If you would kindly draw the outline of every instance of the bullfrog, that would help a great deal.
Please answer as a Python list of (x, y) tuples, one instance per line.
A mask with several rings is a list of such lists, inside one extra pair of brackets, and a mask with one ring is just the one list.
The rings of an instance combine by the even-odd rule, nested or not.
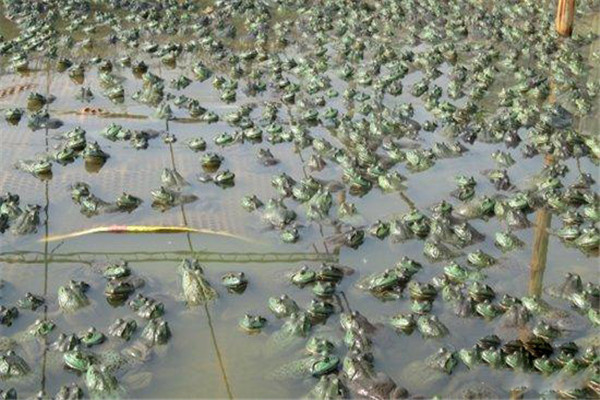
[(301, 287), (310, 283), (314, 282), (317, 278), (317, 273), (308, 266), (303, 264), (298, 270), (291, 273), (290, 277), (290, 281), (294, 284)]
[(367, 290), (376, 293), (388, 293), (396, 291), (399, 293), (402, 289), (405, 282), (404, 276), (398, 273), (398, 271), (394, 269), (387, 269), (381, 273), (373, 273), (362, 279), (356, 284), (359, 289)]
[(104, 292), (108, 302), (113, 305), (118, 305), (123, 304), (134, 291), (135, 291), (136, 287), (128, 280), (111, 279), (107, 283)]
[(23, 309), (34, 311), (45, 303), (45, 299), (41, 296), (33, 294), (31, 292), (27, 292), (22, 298), (17, 301), (17, 307)]
[(58, 302), (59, 308), (65, 312), (74, 312), (86, 306), (90, 303), (85, 293), (87, 289), (88, 285), (82, 282), (77, 282), (72, 280), (66, 285), (59, 287), (58, 292)]
[(146, 341), (149, 346), (162, 345), (167, 343), (171, 336), (171, 331), (169, 327), (168, 322), (159, 317), (159, 318), (150, 319), (146, 325), (143, 329), (141, 333), (141, 338)]
[(334, 371), (338, 368), (340, 361), (338, 357), (326, 351), (309, 356), (302, 359), (293, 361), (285, 364), (277, 368), (269, 374), (269, 377), (273, 379), (291, 379), (304, 378), (310, 376), (317, 377), (317, 378), (328, 374)]
[(108, 327), (108, 333), (112, 336), (128, 341), (137, 328), (137, 323), (135, 320), (131, 319), (126, 320), (122, 318), (118, 318)]
[(212, 175), (206, 174), (198, 174), (198, 180), (203, 183), (212, 182), (221, 187), (226, 188), (234, 186), (235, 174), (229, 170), (223, 170), (225, 171), (218, 172)]
[(396, 329), (408, 335), (412, 333), (416, 327), (416, 322), (414, 314), (404, 314), (400, 313), (390, 318), (390, 324)]
[(266, 204), (262, 214), (262, 219), (270, 226), (276, 229), (282, 229), (296, 219), (296, 215), (295, 211), (288, 209), (283, 202), (283, 200), (269, 199)]
[(236, 293), (243, 293), (248, 285), (248, 281), (244, 273), (245, 272), (230, 272), (225, 274), (221, 277), (221, 281), (224, 286), (231, 292)]
[(241, 203), (242, 207), (249, 212), (255, 211), (256, 210), (264, 206), (264, 203), (255, 195), (247, 195), (242, 198)]
[(455, 257), (456, 253), (446, 246), (439, 241), (435, 240), (428, 239), (423, 246), (423, 253), (426, 257), (432, 261), (442, 261), (451, 259)]
[(8, 123), (13, 125), (17, 125), (20, 121), (24, 112), (24, 110), (20, 108), (10, 108), (5, 111), (5, 118)]
[(50, 159), (51, 159), (64, 166), (73, 162), (74, 162), (78, 155), (77, 151), (70, 147), (65, 145), (63, 145), (50, 155)]
[(18, 309), (15, 307), (5, 307), (4, 305), (0, 305), (0, 324), (8, 326), (11, 326), (14, 320), (18, 317), (19, 313)]
[(130, 212), (136, 209), (143, 202), (140, 198), (130, 194), (123, 192), (117, 199), (115, 203), (119, 209), (125, 211)]
[(107, 368), (96, 365), (91, 365), (87, 370), (85, 377), (85, 383), (90, 393), (94, 396), (101, 398), (107, 398), (118, 397), (118, 393), (122, 391), (115, 376), (110, 373)]
[(60, 333), (55, 341), (51, 342), (48, 346), (49, 350), (64, 353), (72, 350), (76, 348), (80, 344), (80, 340), (77, 336), (73, 334), (69, 335), (63, 334), (65, 333)]
[(417, 320), (417, 327), (422, 336), (426, 338), (439, 338), (444, 336), (448, 334), (449, 332), (447, 328), (434, 314), (430, 316), (420, 316)]
[(11, 232), (17, 235), (22, 235), (35, 233), (37, 232), (37, 228), (40, 222), (39, 214), (41, 209), (40, 205), (34, 205), (28, 204), (25, 208), (20, 214), (13, 222), (11, 228)]
[(30, 368), (24, 359), (11, 350), (7, 351), (7, 352), (0, 356), (0, 376), (4, 379), (15, 378), (22, 377), (28, 374), (31, 370)]
[(367, 358), (360, 355), (347, 355), (343, 363), (344, 368), (343, 377), (343, 382), (353, 395), (360, 398), (366, 398), (374, 400), (395, 399), (407, 397), (407, 390), (399, 386), (385, 373), (375, 371), (372, 364)]
[(469, 253), (467, 256), (467, 260), (470, 264), (479, 268), (485, 268), (495, 264), (496, 262), (495, 258), (489, 255), (482, 250), (480, 248), (474, 252)]
[(316, 399), (320, 400), (331, 399), (329, 400), (338, 399), (344, 399), (348, 397), (348, 391), (338, 376), (334, 374), (327, 375), (324, 375), (319, 378), (319, 381), (312, 390), (305, 396), (310, 399)]
[(377, 327), (370, 322), (367, 318), (358, 311), (356, 310), (350, 312), (342, 313), (340, 316), (340, 323), (342, 327), (345, 331), (352, 330), (360, 330), (364, 331), (368, 335), (372, 335), (377, 331)]
[(274, 332), (268, 341), (267, 345), (271, 348), (277, 348), (281, 349), (289, 347), (293, 345), (299, 341), (299, 339), (307, 337), (311, 329), (311, 323), (309, 318), (305, 313), (299, 312), (301, 313), (292, 313), (287, 319), (278, 331)]
[(508, 231), (503, 231), (495, 233), (495, 238), (494, 245), (504, 252), (508, 252), (513, 250), (524, 246), (524, 242), (511, 232), (507, 230)]
[(196, 195), (190, 194), (185, 194), (178, 191), (167, 188), (161, 186), (159, 189), (151, 191), (151, 195), (153, 199), (152, 207), (164, 211), (178, 205), (185, 204), (193, 202), (198, 199)]
[(447, 347), (441, 347), (437, 352), (426, 358), (425, 363), (431, 368), (443, 372), (447, 374), (451, 374), (458, 363), (458, 357), (456, 352)]
[(186, 141), (186, 144), (192, 151), (197, 152), (205, 151), (206, 149), (206, 141), (202, 138), (191, 138)]
[(91, 352), (82, 350), (79, 346), (75, 346), (72, 350), (67, 351), (63, 353), (63, 358), (65, 365), (69, 368), (81, 372), (85, 372), (93, 364), (97, 361), (95, 355)]
[(240, 320), (239, 324), (240, 328), (249, 333), (258, 333), (266, 325), (267, 321), (264, 317), (256, 315), (245, 314), (243, 318)]
[(97, 142), (87, 142), (86, 146), (81, 154), (85, 161), (90, 163), (103, 164), (111, 156), (102, 150)]
[(285, 294), (279, 297), (270, 297), (268, 301), (268, 305), (270, 310), (274, 313), (276, 317), (281, 318), (287, 317), (294, 313), (299, 313), (300, 309), (296, 302), (287, 295)]
[(15, 168), (24, 172), (29, 173), (38, 178), (43, 179), (50, 178), (52, 175), (52, 164), (48, 160), (44, 159), (32, 159), (30, 160), (20, 160), (15, 164)]
[(552, 285), (548, 287), (547, 291), (551, 296), (564, 299), (569, 300), (574, 294), (582, 292), (583, 288), (583, 284), (581, 278), (578, 274), (567, 272), (562, 283), (557, 285)]
[(88, 347), (92, 347), (93, 346), (98, 345), (104, 342), (106, 338), (104, 334), (93, 327), (91, 327), (84, 331), (80, 332), (77, 336), (78, 340), (84, 345)]
[(166, 188), (172, 188), (179, 189), (185, 186), (189, 186), (189, 184), (183, 177), (176, 169), (164, 168), (161, 174), (161, 184)]
[(179, 272), (181, 275), (181, 281), (184, 300), (188, 306), (196, 306), (212, 300), (219, 296), (217, 293), (210, 285), (204, 276), (202, 268), (199, 262), (194, 259), (184, 259), (179, 266)]
[(139, 293), (128, 303), (130, 308), (140, 317), (146, 319), (154, 319), (160, 317), (164, 314), (164, 304), (152, 298), (143, 295)]
[(257, 157), (261, 164), (265, 166), (271, 166), (275, 165), (279, 163), (279, 161), (272, 153), (269, 148), (260, 148), (257, 153)]
[(84, 398), (84, 392), (76, 383), (72, 383), (67, 385), (62, 385), (59, 390), (54, 397), (57, 400), (76, 400)]
[(223, 157), (215, 153), (210, 152), (203, 155), (200, 160), (201, 165), (204, 170), (208, 172), (214, 172), (219, 169), (223, 160)]

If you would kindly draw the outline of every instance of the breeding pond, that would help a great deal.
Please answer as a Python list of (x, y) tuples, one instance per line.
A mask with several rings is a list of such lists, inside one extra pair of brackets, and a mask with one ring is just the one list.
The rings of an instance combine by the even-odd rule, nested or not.
[(597, 0), (578, 1), (572, 38), (559, 37), (554, 31), (554, 2), (538, 1), (247, 1), (70, 1), (25, 2), (4, 0), (0, 8), (0, 231), (0, 392), (3, 398), (188, 398), (397, 398), (408, 397), (485, 398), (597, 398), (600, 394), (600, 289), (598, 262), (600, 203), (598, 195), (600, 56), (600, 4)]

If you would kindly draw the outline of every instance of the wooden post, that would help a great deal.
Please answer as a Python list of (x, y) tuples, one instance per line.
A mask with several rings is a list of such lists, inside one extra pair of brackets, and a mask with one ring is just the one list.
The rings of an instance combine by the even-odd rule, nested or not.
[(558, 4), (556, 13), (555, 26), (557, 31), (559, 35), (569, 37), (572, 33), (574, 17), (575, 7), (575, 0), (558, 0)]

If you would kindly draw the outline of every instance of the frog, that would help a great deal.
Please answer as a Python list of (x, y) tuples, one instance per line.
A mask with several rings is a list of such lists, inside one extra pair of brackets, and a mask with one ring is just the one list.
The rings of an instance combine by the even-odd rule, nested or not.
[(19, 312), (17, 308), (15, 307), (7, 307), (3, 305), (0, 305), (0, 324), (3, 325), (7, 326), (11, 326), (16, 318), (19, 316)]
[(290, 281), (297, 286), (302, 287), (309, 284), (314, 282), (317, 278), (317, 273), (313, 270), (307, 265), (303, 265), (297, 270), (292, 272), (289, 277)]
[(160, 317), (148, 320), (146, 325), (143, 329), (141, 333), (141, 339), (146, 341), (147, 345), (151, 346), (158, 345), (163, 345), (167, 343), (171, 337), (171, 331), (168, 322), (164, 320)]
[(122, 318), (118, 318), (109, 326), (108, 331), (109, 335), (128, 341), (137, 329), (137, 322), (131, 318), (127, 320)]
[(102, 150), (97, 142), (88, 142), (81, 155), (86, 162), (91, 163), (100, 164), (104, 164), (110, 155)]
[(106, 367), (95, 365), (91, 365), (87, 370), (85, 376), (85, 381), (87, 389), (92, 395), (103, 398), (118, 397), (119, 393), (124, 390), (119, 385), (115, 376), (110, 373)]
[(302, 378), (310, 376), (316, 377), (318, 378), (337, 370), (340, 361), (338, 357), (324, 350), (323, 352), (306, 357), (302, 359), (293, 361), (285, 364), (277, 368), (269, 374), (269, 377), (273, 379), (279, 379)]
[(252, 334), (260, 332), (262, 328), (266, 325), (267, 321), (264, 317), (257, 315), (244, 314), (246, 315), (240, 320), (239, 325), (242, 330), (248, 333)]
[(285, 294), (279, 297), (270, 297), (268, 301), (268, 305), (270, 310), (274, 313), (276, 317), (281, 318), (289, 317), (293, 313), (299, 313), (300, 309), (296, 302), (287, 295)]
[(441, 347), (437, 352), (426, 358), (425, 363), (431, 368), (442, 372), (447, 374), (451, 374), (458, 363), (458, 356), (456, 352), (448, 347)]
[(194, 138), (191, 138), (186, 141), (186, 145), (193, 151), (196, 152), (200, 152), (205, 151), (207, 146), (206, 142), (203, 138), (199, 138), (198, 137)]
[(50, 343), (48, 348), (52, 351), (64, 353), (72, 350), (79, 346), (81, 342), (78, 336), (73, 334), (67, 335), (61, 332), (56, 339), (56, 340)]
[(449, 333), (448, 329), (435, 315), (427, 316), (422, 315), (417, 320), (417, 327), (419, 331), (424, 338), (440, 338), (445, 336)]
[(16, 304), (18, 308), (23, 309), (34, 311), (46, 303), (44, 297), (34, 294), (30, 292), (26, 292), (24, 296), (18, 300)]
[(428, 239), (423, 246), (423, 254), (430, 260), (435, 262), (453, 259), (457, 254), (449, 248), (442, 243), (437, 240)]
[(4, 114), (5, 118), (5, 119), (9, 124), (13, 125), (17, 125), (20, 121), (24, 112), (24, 110), (20, 108), (7, 108)]
[(249, 212), (252, 212), (264, 206), (264, 203), (255, 195), (247, 195), (243, 197), (242, 196), (241, 204), (244, 209)]
[(59, 307), (63, 312), (72, 313), (90, 304), (90, 302), (85, 293), (87, 289), (88, 285), (84, 283), (71, 280), (65, 285), (58, 288), (58, 303)]
[(504, 253), (509, 252), (524, 246), (524, 242), (515, 235), (509, 230), (497, 232), (496, 231), (494, 244), (498, 248)]
[(359, 354), (348, 354), (344, 360), (343, 365), (343, 381), (346, 387), (348, 388), (352, 395), (361, 398), (367, 398), (375, 400), (392, 399), (404, 398), (407, 394), (407, 390), (396, 384), (388, 375), (383, 372), (378, 372), (374, 370), (373, 366), (368, 357), (365, 357)]
[(86, 372), (89, 367), (93, 364), (97, 362), (96, 356), (92, 353), (86, 350), (82, 350), (79, 346), (75, 346), (72, 350), (67, 351), (63, 353), (63, 357), (64, 363), (67, 367), (73, 370), (80, 372)]
[(508, 168), (515, 164), (516, 163), (514, 159), (510, 153), (501, 151), (502, 150), (497, 150), (492, 153), (491, 156), (494, 161), (499, 167)]
[(42, 180), (52, 178), (52, 163), (45, 159), (29, 159), (27, 160), (20, 160), (15, 164), (15, 168), (24, 172), (30, 173), (32, 175)]
[(415, 315), (410, 313), (406, 314), (400, 313), (390, 318), (390, 324), (397, 330), (405, 334), (409, 335), (413, 332), (416, 327), (416, 322)]
[(322, 400), (329, 399), (343, 399), (348, 397), (348, 389), (344, 385), (341, 379), (336, 374), (330, 374), (326, 375), (322, 375), (319, 379), (318, 383), (311, 390), (306, 397), (310, 399), (318, 399)]
[(210, 285), (210, 284), (203, 275), (203, 270), (197, 259), (183, 259), (178, 268), (181, 275), (181, 282), (184, 300), (188, 306), (196, 306), (213, 300), (217, 298), (218, 294)]
[(360, 280), (356, 285), (359, 289), (366, 290), (378, 294), (382, 294), (384, 293), (391, 294), (395, 292), (399, 295), (405, 282), (404, 277), (398, 273), (395, 269), (387, 269), (380, 273), (373, 273)]
[(582, 292), (584, 286), (582, 282), (581, 277), (577, 274), (569, 272), (565, 273), (564, 281), (560, 284), (554, 285), (550, 285), (546, 290), (551, 296), (559, 298), (566, 300), (569, 300), (574, 294)]
[(436, 298), (437, 294), (437, 289), (431, 284), (427, 283), (423, 284), (416, 281), (411, 281), (408, 285), (409, 294), (411, 299), (415, 300), (426, 301), (432, 301)]
[(40, 219), (39, 215), (41, 208), (39, 205), (28, 204), (15, 220), (14, 220), (10, 229), (13, 234), (18, 235), (23, 235), (32, 234), (37, 232), (38, 225), (40, 224)]
[(163, 187), (168, 188), (180, 189), (185, 186), (189, 186), (189, 183), (185, 179), (176, 169), (164, 168), (161, 173), (161, 183)]
[(86, 330), (82, 332), (80, 332), (77, 336), (78, 341), (82, 344), (88, 347), (95, 346), (101, 344), (106, 340), (106, 336), (102, 332), (98, 331), (95, 327), (91, 327)]
[(208, 152), (203, 155), (200, 160), (201, 165), (203, 169), (207, 172), (214, 172), (219, 169), (223, 160), (223, 157), (217, 154), (212, 152)]
[(467, 261), (472, 265), (478, 268), (485, 268), (493, 265), (496, 263), (496, 259), (491, 256), (480, 249), (479, 249), (474, 252), (469, 253), (467, 256)]
[(158, 190), (152, 190), (151, 193), (153, 200), (152, 207), (160, 210), (165, 211), (171, 208), (176, 206), (193, 202), (197, 200), (197, 196), (190, 194), (185, 194), (178, 191), (161, 186)]
[(14, 378), (19, 378), (24, 376), (30, 373), (31, 369), (25, 360), (14, 352), (13, 350), (9, 350), (0, 356), (0, 375), (3, 379)]
[(269, 148), (260, 148), (257, 153), (257, 157), (260, 163), (265, 166), (273, 166), (279, 163), (279, 161), (272, 153)]
[(263, 211), (262, 216), (263, 221), (272, 228), (282, 230), (288, 225), (296, 219), (296, 215), (295, 211), (288, 209), (285, 205), (282, 200), (279, 200), (271, 198), (267, 202)]
[(137, 288), (128, 280), (110, 279), (107, 283), (105, 288), (104, 293), (109, 303), (115, 305), (123, 304), (135, 290)]
[(269, 339), (267, 343), (268, 348), (273, 349), (283, 349), (288, 348), (298, 343), (300, 339), (307, 337), (311, 329), (311, 324), (310, 319), (307, 314), (300, 312), (290, 314), (290, 315), (278, 331), (274, 332)]
[(230, 292), (239, 294), (244, 292), (248, 284), (248, 280), (246, 277), (244, 272), (231, 272), (224, 274), (221, 278), (221, 282)]

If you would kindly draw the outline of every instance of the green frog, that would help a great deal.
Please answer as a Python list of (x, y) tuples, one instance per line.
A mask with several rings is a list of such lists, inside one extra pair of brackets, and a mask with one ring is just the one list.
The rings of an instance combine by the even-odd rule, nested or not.
[(184, 300), (188, 306), (194, 306), (206, 303), (218, 297), (218, 293), (212, 288), (204, 276), (202, 267), (197, 259), (184, 259), (179, 266), (179, 271), (181, 275), (181, 282)]
[(74, 312), (90, 304), (90, 302), (85, 293), (87, 289), (88, 285), (82, 282), (77, 282), (72, 280), (66, 285), (59, 287), (58, 292), (58, 305), (61, 310), (68, 313)]

